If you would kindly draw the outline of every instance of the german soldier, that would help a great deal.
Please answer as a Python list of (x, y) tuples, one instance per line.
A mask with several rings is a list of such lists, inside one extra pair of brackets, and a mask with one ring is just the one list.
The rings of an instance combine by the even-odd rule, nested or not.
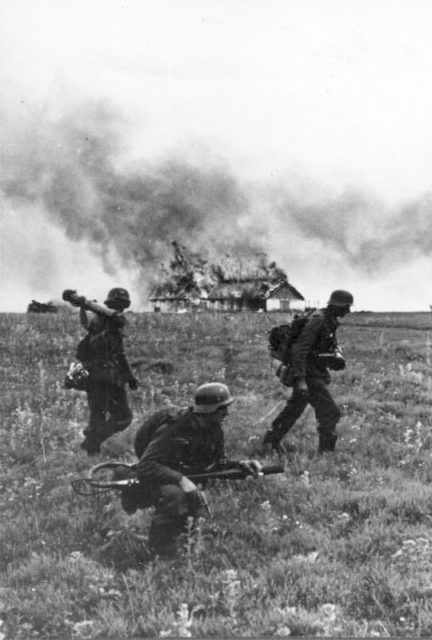
[(201, 504), (199, 489), (187, 476), (192, 473), (231, 468), (243, 468), (253, 475), (258, 475), (261, 468), (260, 462), (252, 460), (237, 462), (229, 461), (225, 458), (223, 425), (228, 413), (228, 407), (234, 401), (227, 386), (216, 382), (202, 384), (196, 391), (193, 407), (182, 411), (169, 418), (157, 428), (146, 448), (142, 451), (143, 442), (147, 440), (147, 435), (143, 433), (149, 426), (146, 422), (136, 434), (135, 447), (139, 459), (137, 474), (141, 484), (145, 489), (148, 500), (144, 506), (155, 506), (149, 533), (149, 548), (153, 555), (168, 556), (176, 554), (178, 537), (187, 530), (188, 518), (196, 518)]
[(81, 323), (88, 333), (78, 346), (77, 357), (83, 364), (89, 373), (87, 388), (87, 395), (90, 412), (88, 427), (83, 431), (85, 438), (80, 447), (88, 452), (89, 456), (98, 454), (102, 443), (113, 434), (127, 428), (132, 420), (132, 412), (129, 406), (125, 387), (126, 382), (131, 389), (137, 389), (138, 382), (131, 370), (124, 351), (123, 340), (123, 331), (126, 321), (123, 311), (131, 305), (128, 290), (121, 288), (113, 288), (109, 292), (104, 305), (117, 313), (108, 316), (97, 312), (89, 321), (84, 304), (85, 299), (81, 297), (80, 317)]
[(293, 391), (284, 408), (272, 423), (263, 440), (264, 450), (284, 450), (280, 443), (283, 438), (302, 414), (308, 404), (313, 406), (318, 424), (319, 446), (318, 453), (333, 452), (337, 441), (336, 426), (341, 414), (328, 389), (330, 378), (329, 369), (337, 370), (345, 368), (345, 362), (337, 346), (336, 331), (339, 324), (338, 319), (348, 314), (354, 301), (351, 293), (343, 290), (337, 290), (332, 293), (326, 308), (314, 311), (292, 348), (292, 365)]

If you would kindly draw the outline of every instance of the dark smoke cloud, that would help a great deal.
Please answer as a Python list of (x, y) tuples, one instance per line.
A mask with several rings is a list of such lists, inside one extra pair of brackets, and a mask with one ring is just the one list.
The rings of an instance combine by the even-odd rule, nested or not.
[(15, 201), (40, 204), (53, 223), (61, 227), (69, 238), (75, 241), (87, 239), (97, 247), (106, 269), (110, 268), (113, 248), (127, 267), (141, 269), (141, 276), (145, 276), (171, 251), (170, 242), (175, 239), (194, 248), (238, 253), (259, 249), (262, 245), (254, 239), (257, 223), (243, 225), (244, 217), (248, 217), (249, 203), (238, 182), (222, 166), (195, 166), (180, 158), (170, 158), (159, 162), (130, 165), (125, 162), (121, 134), (124, 124), (118, 114), (102, 105), (96, 108), (84, 108), (60, 120), (35, 127), (10, 148), (3, 188), (6, 197)]
[[(271, 259), (283, 259), (281, 266), (290, 270), (296, 257), (312, 252), (325, 262), (326, 255), (338, 256), (341, 262), (367, 273), (429, 253), (432, 248), (432, 194), (392, 210), (373, 195), (352, 190), (336, 195), (318, 189), (316, 185), (301, 185), (292, 178), (283, 186), (241, 184), (226, 166), (207, 157), (201, 164), (179, 155), (157, 161), (129, 162), (127, 141), (132, 131), (120, 114), (105, 104), (80, 107), (61, 118), (34, 111), (22, 112), (19, 119), (2, 114), (5, 125), (0, 136), (3, 151), (1, 179), (3, 198), (17, 210), (32, 207), (39, 211), (72, 241), (89, 243), (106, 270), (115, 275), (118, 263), (134, 272), (142, 290), (171, 252), (171, 242), (175, 240), (211, 259), (220, 255), (245, 256), (265, 250)], [(274, 252), (282, 236), (288, 239), (286, 252), (275, 256)]]

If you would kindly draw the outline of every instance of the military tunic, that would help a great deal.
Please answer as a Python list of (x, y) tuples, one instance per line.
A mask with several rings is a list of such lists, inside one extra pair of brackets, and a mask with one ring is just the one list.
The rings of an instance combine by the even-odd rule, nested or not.
[(282, 411), (274, 420), (270, 434), (269, 440), (279, 442), (292, 427), (296, 421), (302, 414), (308, 404), (313, 405), (318, 423), (319, 445), (319, 451), (333, 451), (337, 440), (336, 425), (340, 418), (341, 414), (328, 389), (328, 385), (331, 380), (329, 371), (324, 362), (320, 360), (319, 355), (329, 353), (337, 347), (336, 332), (339, 323), (327, 308), (315, 311), (305, 326), (292, 349), (293, 378), (305, 378), (308, 390), (307, 398), (297, 392), (295, 386), (293, 393)]
[(99, 452), (101, 443), (116, 432), (124, 430), (131, 423), (132, 414), (128, 401), (125, 385), (133, 376), (124, 352), (123, 339), (124, 316), (119, 313), (109, 317), (95, 315), (90, 322), (87, 334), (78, 347), (77, 356), (89, 372), (87, 395), (90, 413), (88, 426), (84, 431), (85, 439), (82, 446), (90, 455)]
[[(198, 495), (194, 492), (186, 493), (179, 485), (182, 476), (209, 468), (220, 469), (231, 467), (237, 464), (226, 460), (224, 450), (224, 434), (221, 427), (204, 427), (192, 410), (188, 410), (168, 419), (167, 423), (159, 427), (139, 460), (137, 471), (138, 479), (147, 495), (148, 503), (155, 506), (149, 533), (149, 545), (153, 552), (164, 555), (175, 551), (176, 539), (187, 530), (188, 518), (193, 518), (197, 515), (200, 505)], [(138, 430), (135, 441), (141, 438)]]

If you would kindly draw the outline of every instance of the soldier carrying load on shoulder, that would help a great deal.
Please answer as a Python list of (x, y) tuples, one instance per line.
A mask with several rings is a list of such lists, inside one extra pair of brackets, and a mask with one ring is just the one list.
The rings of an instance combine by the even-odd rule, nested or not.
[(326, 308), (314, 311), (305, 324), (299, 336), (291, 347), (289, 368), (293, 391), (284, 408), (274, 420), (263, 441), (264, 451), (284, 449), (280, 444), (283, 438), (302, 414), (308, 404), (313, 406), (318, 424), (319, 446), (318, 453), (333, 452), (337, 441), (336, 424), (342, 416), (327, 387), (331, 381), (329, 369), (338, 370), (345, 368), (345, 362), (337, 346), (336, 331), (339, 325), (338, 318), (342, 318), (349, 313), (354, 300), (352, 294), (343, 290), (337, 290), (332, 293)]
[[(102, 313), (104, 309), (98, 305), (88, 305), (88, 301), (82, 296), (72, 295), (76, 292), (67, 290), (63, 297), (76, 306), (80, 306), (80, 320), (87, 333), (78, 346), (76, 356), (88, 372), (86, 389), (90, 413), (88, 426), (83, 432), (85, 438), (80, 447), (88, 452), (89, 456), (98, 454), (102, 443), (113, 434), (127, 428), (132, 420), (132, 412), (129, 406), (125, 387), (126, 382), (133, 391), (139, 384), (131, 370), (124, 351), (123, 340), (123, 331), (126, 321), (123, 311), (131, 305), (128, 290), (121, 288), (114, 288), (109, 291), (105, 304), (108, 309), (113, 311), (109, 314)], [(87, 318), (86, 307), (101, 309), (95, 312), (91, 319)]]
[(223, 425), (228, 413), (228, 407), (234, 400), (227, 386), (216, 382), (202, 384), (196, 391), (193, 407), (183, 410), (171, 415), (166, 411), (161, 411), (147, 419), (137, 433), (135, 440), (135, 450), (139, 460), (136, 471), (141, 487), (136, 493), (137, 503), (133, 504), (133, 497), (128, 505), (126, 494), (122, 500), (123, 507), (131, 514), (138, 508), (155, 506), (149, 533), (149, 549), (154, 555), (169, 556), (177, 553), (179, 536), (187, 531), (188, 518), (195, 518), (202, 504), (199, 488), (187, 476), (194, 473), (239, 468), (254, 476), (260, 474), (261, 464), (256, 460), (230, 461), (225, 458)]

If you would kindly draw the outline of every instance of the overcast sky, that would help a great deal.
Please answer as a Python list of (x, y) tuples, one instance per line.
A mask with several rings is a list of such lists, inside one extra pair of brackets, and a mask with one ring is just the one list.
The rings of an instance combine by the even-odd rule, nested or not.
[(136, 272), (114, 255), (109, 266), (100, 258), (92, 237), (73, 237), (46, 207), (39, 195), (17, 195), (19, 181), (27, 183), (32, 154), (43, 155), (44, 139), (51, 157), (58, 120), (90, 104), (108, 105), (115, 111), (122, 143), (117, 151), (118, 164), (140, 163), (153, 169), (168, 157), (184, 158), (189, 163), (223, 166), (248, 197), (247, 213), (261, 229), (264, 250), (286, 270), (291, 281), (309, 301), (324, 304), (333, 288), (348, 288), (354, 293), (356, 309), (391, 310), (428, 310), (432, 300), (431, 283), (432, 215), (432, 3), (428, 0), (123, 0), (2, 0), (0, 6), (0, 104), (3, 177), (7, 173), (1, 195), (1, 310), (24, 310), (29, 298), (56, 299), (63, 288), (75, 287), (100, 300), (109, 286), (127, 285), (138, 300)]

